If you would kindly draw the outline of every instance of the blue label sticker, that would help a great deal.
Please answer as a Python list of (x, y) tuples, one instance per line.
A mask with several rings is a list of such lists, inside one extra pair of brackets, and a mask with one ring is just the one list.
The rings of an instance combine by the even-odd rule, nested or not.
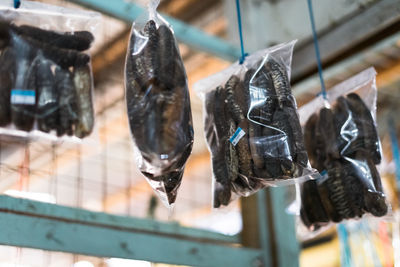
[(235, 146), (236, 146), (236, 145), (245, 134), (246, 134), (244, 130), (242, 130), (239, 126), (238, 128), (230, 139), (229, 141)]
[(36, 101), (35, 93), (35, 90), (26, 90), (16, 89), (12, 89), (11, 94), (11, 104), (33, 105), (34, 105)]

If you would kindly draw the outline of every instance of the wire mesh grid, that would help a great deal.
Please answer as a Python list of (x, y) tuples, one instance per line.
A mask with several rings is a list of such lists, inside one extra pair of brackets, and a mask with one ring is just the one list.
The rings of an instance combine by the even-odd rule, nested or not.
[[(118, 67), (108, 66), (104, 74), (95, 76), (100, 78), (96, 85), (95, 109), (97, 113), (94, 133), (81, 143), (67, 141), (57, 142), (43, 139), (29, 140), (11, 136), (0, 136), (0, 194), (4, 194), (68, 206), (126, 216), (149, 217), (163, 221), (175, 220), (187, 226), (210, 228), (214, 225), (207, 218), (213, 218), (216, 212), (211, 209), (211, 166), (208, 151), (197, 152), (189, 158), (175, 207), (172, 213), (158, 200), (151, 188), (136, 166), (126, 112), (123, 88), (123, 60), (117, 61)], [(34, 249), (0, 246), (0, 266), (125, 266), (117, 259), (105, 259), (65, 253), (51, 252)], [(111, 18), (104, 16), (102, 29), (91, 51), (94, 54), (100, 52), (102, 46), (126, 30), (126, 24)], [(222, 214), (234, 214), (225, 218), (235, 221), (233, 232), (240, 231), (241, 220), (237, 201), (224, 210)], [(42, 2), (71, 7), (77, 7), (68, 1), (56, 0), (46, 0)], [(150, 266), (145, 263), (126, 261), (127, 266)], [(226, 227), (215, 224), (213, 229), (224, 231)], [(82, 261), (88, 261), (93, 265), (76, 265)]]

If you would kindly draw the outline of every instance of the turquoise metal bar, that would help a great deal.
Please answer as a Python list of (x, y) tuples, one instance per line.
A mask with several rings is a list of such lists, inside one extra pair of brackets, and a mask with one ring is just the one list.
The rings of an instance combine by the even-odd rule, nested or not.
[(239, 236), (230, 236), (204, 230), (191, 228), (182, 226), (177, 223), (163, 223), (149, 219), (118, 216), (100, 212), (92, 212), (87, 210), (62, 206), (6, 196), (0, 194), (0, 212), (9, 212), (37, 217), (56, 218), (54, 219), (74, 222), (82, 224), (103, 226), (104, 227), (112, 227), (118, 229), (125, 229), (146, 232), (158, 233), (166, 235), (172, 235), (187, 239), (193, 239), (205, 241), (232, 243), (239, 243)]
[[(180, 227), (153, 221), (129, 218), (88, 211), (22, 199), (17, 199), (1, 195), (0, 200), (0, 230), (0, 244), (6, 245), (28, 247), (53, 251), (58, 251), (103, 257), (113, 257), (143, 260), (172, 264), (198, 266), (258, 266), (262, 264), (261, 251), (254, 249), (249, 249), (222, 242), (224, 238), (210, 239), (215, 237), (214, 233), (187, 228)], [(147, 221), (151, 225), (146, 225)]]
[(289, 203), (287, 201), (287, 187), (280, 187), (276, 188), (270, 188), (269, 192), (271, 196), (272, 217), (274, 230), (275, 242), (276, 251), (278, 259), (278, 267), (295, 267), (299, 266), (299, 245), (296, 236), (294, 219), (293, 215), (289, 215), (286, 211), (286, 209)]
[(142, 260), (172, 264), (196, 266), (257, 266), (259, 252), (254, 250), (202, 243), (151, 234), (124, 231), (108, 228), (91, 226), (42, 218), (37, 218), (18, 214), (0, 213), (0, 227), (4, 230), (0, 231), (0, 244), (41, 249), (52, 251), (57, 251), (101, 257), (112, 257)]
[(264, 266), (272, 266), (271, 247), (271, 237), (269, 231), (269, 218), (266, 205), (267, 203), (267, 197), (266, 188), (257, 193), (258, 218), (259, 224), (258, 222), (260, 238), (260, 243), (262, 251)]
[[(234, 61), (240, 58), (241, 53), (239, 48), (219, 38), (207, 34), (200, 30), (181, 21), (166, 15), (162, 15), (171, 25), (178, 40), (192, 47), (205, 52), (213, 54), (223, 59)], [(130, 23), (134, 21), (145, 9), (131, 2), (122, 0), (115, 0), (111, 1), (107, 0), (70, 0), (70, 1), (84, 6)]]
[(396, 125), (395, 120), (391, 116), (388, 120), (388, 125), (392, 151), (393, 156), (393, 160), (395, 164), (396, 188), (397, 186), (398, 191), (400, 191), (400, 157), (399, 146), (397, 138)]

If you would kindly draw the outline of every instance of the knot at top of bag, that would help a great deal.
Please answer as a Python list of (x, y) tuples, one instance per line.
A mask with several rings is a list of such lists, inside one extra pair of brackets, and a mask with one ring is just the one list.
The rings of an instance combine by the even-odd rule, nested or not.
[(148, 4), (149, 19), (154, 21), (157, 16), (157, 11), (156, 11), (158, 6), (160, 2), (160, 0), (150, 0)]
[(20, 7), (21, 3), (20, 0), (14, 0), (14, 8), (16, 8), (16, 9)]

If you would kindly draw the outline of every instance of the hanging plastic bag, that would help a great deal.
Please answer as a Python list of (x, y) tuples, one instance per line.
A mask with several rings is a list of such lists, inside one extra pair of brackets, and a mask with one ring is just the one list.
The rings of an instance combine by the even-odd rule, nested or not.
[(156, 11), (159, 1), (150, 1), (148, 14), (145, 25), (139, 21), (133, 24), (126, 61), (125, 76), (126, 101), (130, 127), (136, 151), (136, 161), (141, 171), (146, 177), (152, 187), (159, 195), (165, 204), (170, 205), (175, 202), (178, 189), (180, 185), (186, 162), (191, 152), (193, 143), (193, 131), (191, 109), (186, 74), (176, 41), (172, 29), (168, 24)]
[(328, 91), (326, 101), (320, 96), (302, 107), (299, 112), (304, 131), (304, 138), (311, 165), (321, 172), (322, 177), (316, 180), (308, 181), (301, 185), (301, 205), (300, 214), (302, 222), (310, 229), (315, 230), (332, 222), (336, 223), (346, 219), (359, 218), (367, 213), (379, 217), (387, 215), (388, 207), (380, 177), (376, 167), (381, 161), (381, 149), (376, 127), (376, 108), (377, 90), (375, 80), (376, 73), (374, 69), (370, 68), (343, 82)]
[(246, 58), (243, 64), (236, 63), (227, 69), (197, 83), (195, 89), (204, 100), (205, 112), (205, 134), (212, 157), (214, 195), (213, 199), (215, 207), (228, 204), (234, 195), (247, 196), (268, 185), (282, 185), (288, 183), (293, 183), (294, 178), (310, 178), (314, 172), (309, 165), (306, 151), (304, 147), (301, 128), (296, 110), (296, 102), (291, 92), (289, 78), (292, 52), (295, 41), (278, 45), (268, 49), (260, 51)]
[(0, 102), (1, 106), (0, 122), (1, 132), (6, 134), (28, 136), (28, 131), (37, 130), (46, 133), (53, 133), (59, 136), (67, 135), (82, 138), (88, 135), (92, 132), (94, 122), (93, 99), (92, 101), (93, 81), (90, 60), (90, 56), (87, 52), (94, 40), (93, 34), (100, 21), (100, 13), (69, 9), (41, 3), (26, 1), (22, 1), (20, 8), (14, 10), (12, 1), (3, 1), (0, 5)]

